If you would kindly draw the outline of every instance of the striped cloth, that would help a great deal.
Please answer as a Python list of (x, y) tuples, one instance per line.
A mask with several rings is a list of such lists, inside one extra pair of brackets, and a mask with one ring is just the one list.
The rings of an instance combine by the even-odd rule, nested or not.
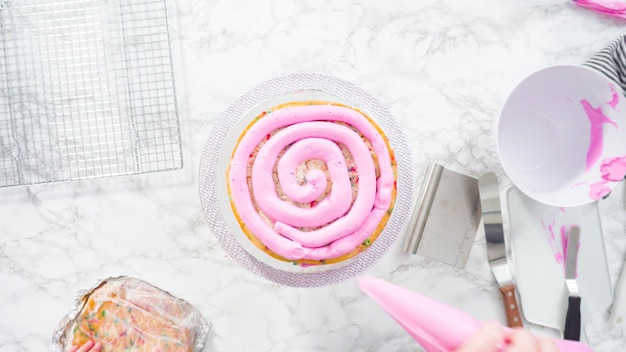
[[(626, 35), (623, 35), (615, 40), (603, 49), (586, 61), (583, 65), (597, 70), (612, 80), (620, 86), (626, 96)], [(602, 198), (606, 198), (611, 194), (609, 194)]]
[(605, 75), (619, 85), (626, 96), (626, 35), (623, 35), (611, 43), (586, 61), (583, 65), (597, 70)]

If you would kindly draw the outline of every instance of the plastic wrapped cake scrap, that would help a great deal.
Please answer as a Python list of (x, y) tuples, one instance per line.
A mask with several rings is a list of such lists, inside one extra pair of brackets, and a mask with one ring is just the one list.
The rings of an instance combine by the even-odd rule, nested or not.
[(210, 324), (206, 322), (198, 310), (187, 302), (138, 279), (127, 277), (116, 277), (103, 280), (79, 298), (71, 311), (60, 323), (53, 338), (53, 351), (69, 351), (73, 345), (81, 345), (89, 341), (102, 342), (102, 351), (142, 351), (197, 352), (203, 350)]
[(608, 15), (622, 18), (626, 18), (626, 1), (606, 0), (574, 0), (574, 3), (578, 5), (592, 10), (601, 13)]

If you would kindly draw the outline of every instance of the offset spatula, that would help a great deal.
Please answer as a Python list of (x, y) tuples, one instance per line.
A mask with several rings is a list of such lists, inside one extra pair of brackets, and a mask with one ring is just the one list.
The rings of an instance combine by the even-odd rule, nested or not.
[(569, 293), (568, 302), (564, 331), (564, 339), (571, 340), (579, 341), (581, 332), (581, 299), (576, 279), (578, 249), (580, 234), (580, 230), (578, 226), (571, 226), (568, 237), (566, 259), (566, 285)]
[(497, 176), (493, 173), (488, 173), (479, 178), (479, 190), (482, 212), (487, 247), (488, 261), (493, 274), (500, 288), (502, 294), (507, 320), (508, 327), (522, 327), (523, 325), (519, 308), (516, 296), (516, 287), (514, 283), (512, 274), (507, 260), (506, 249), (502, 219), (499, 186)]

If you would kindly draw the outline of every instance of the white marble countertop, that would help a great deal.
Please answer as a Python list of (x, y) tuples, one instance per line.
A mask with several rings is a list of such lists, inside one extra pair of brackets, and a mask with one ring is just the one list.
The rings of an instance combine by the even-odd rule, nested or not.
[[(288, 73), (307, 71), (329, 74), (351, 82), (375, 96), (389, 108), (406, 133), (413, 154), (415, 174), (420, 176), (427, 162), (436, 161), (453, 170), (475, 176), (490, 170), (502, 174), (491, 136), (494, 119), (509, 90), (526, 75), (543, 66), (561, 63), (580, 63), (622, 33), (625, 22), (584, 10), (565, 0), (496, 0), (354, 1), (265, 0), (197, 1), (168, 2), (185, 165), (179, 171), (0, 189), (0, 352), (49, 350), (53, 329), (71, 306), (76, 293), (103, 277), (120, 274), (137, 276), (193, 303), (213, 325), (206, 351), (420, 351), (410, 336), (357, 288), (354, 280), (320, 288), (291, 288), (272, 283), (245, 270), (227, 256), (210, 231), (200, 205), (197, 174), (201, 150), (219, 114), (240, 94), (264, 80)], [(500, 295), (486, 261), (484, 237), (477, 236), (466, 269), (460, 270), (420, 257), (402, 253), (399, 243), (367, 272), (455, 306), (479, 319), (505, 321)], [(626, 250), (624, 189), (621, 185), (600, 207), (611, 280), (617, 280)], [(607, 328), (605, 313), (587, 327), (591, 346), (598, 352), (626, 351), (624, 330)]]

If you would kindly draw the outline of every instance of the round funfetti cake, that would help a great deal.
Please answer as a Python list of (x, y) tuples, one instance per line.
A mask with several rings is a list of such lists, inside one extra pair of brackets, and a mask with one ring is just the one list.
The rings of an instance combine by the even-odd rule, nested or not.
[(396, 160), (385, 135), (372, 119), (359, 110), (341, 104), (322, 101), (301, 101), (283, 104), (262, 112), (245, 128), (235, 146), (227, 172), (228, 193), (233, 212), (248, 240), (261, 250), (273, 258), (303, 266), (340, 263), (364, 251), (376, 240), (388, 221), (396, 198)]

